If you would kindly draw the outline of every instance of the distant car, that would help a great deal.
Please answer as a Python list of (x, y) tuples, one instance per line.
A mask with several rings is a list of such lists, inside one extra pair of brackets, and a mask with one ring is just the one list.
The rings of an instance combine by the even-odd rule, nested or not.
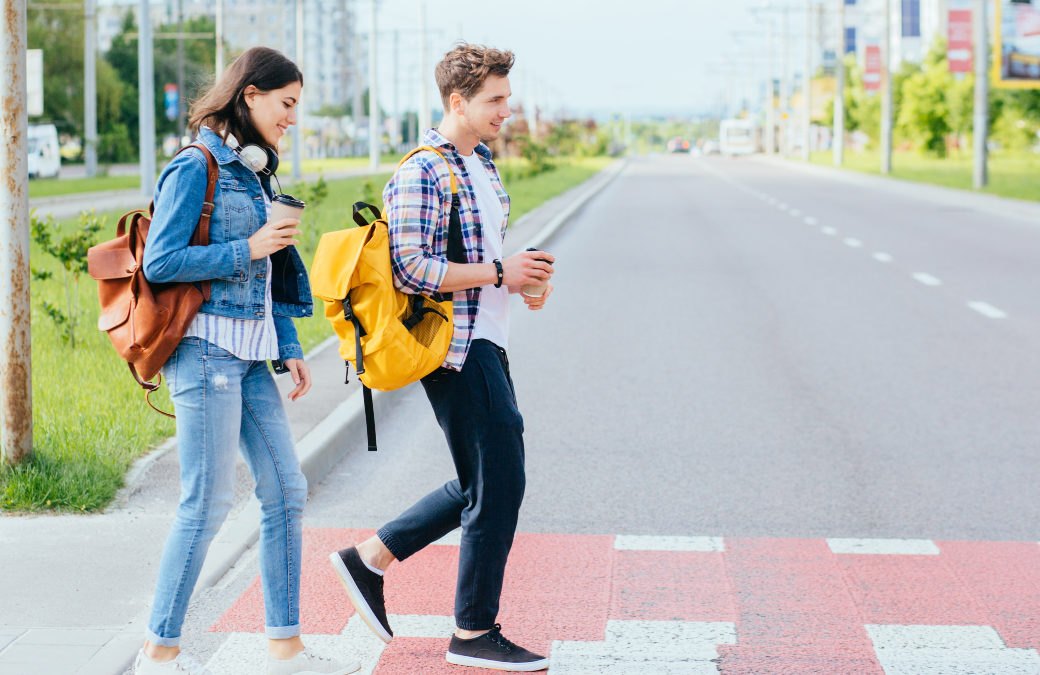
[(667, 142), (667, 148), (669, 152), (676, 153), (689, 152), (691, 145), (689, 141), (681, 137), (675, 137)]
[(60, 170), (60, 152), (56, 127), (52, 124), (38, 124), (28, 126), (28, 150), (27, 154), (28, 166), (28, 173), (30, 178), (50, 177), (57, 177)]
[(720, 149), (719, 142), (715, 140), (705, 140), (703, 144), (702, 149), (703, 154), (707, 155), (714, 154), (720, 154)]

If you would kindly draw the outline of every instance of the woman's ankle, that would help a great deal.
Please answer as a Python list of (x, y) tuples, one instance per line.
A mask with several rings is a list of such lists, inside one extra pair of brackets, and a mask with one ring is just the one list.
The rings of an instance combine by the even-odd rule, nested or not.
[(146, 640), (143, 649), (144, 654), (150, 659), (157, 663), (163, 663), (171, 661), (177, 657), (180, 651), (179, 646), (163, 646), (155, 645)]
[(296, 636), (291, 638), (281, 639), (269, 639), (268, 646), (269, 654), (274, 658), (283, 660), (293, 658), (305, 649), (300, 636)]

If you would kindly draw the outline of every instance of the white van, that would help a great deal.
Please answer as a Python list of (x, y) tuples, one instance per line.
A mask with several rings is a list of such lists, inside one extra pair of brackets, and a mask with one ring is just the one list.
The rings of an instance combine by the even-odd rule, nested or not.
[(60, 170), (60, 156), (57, 131), (53, 124), (37, 124), (28, 126), (28, 174), (30, 178), (51, 177), (57, 177)]

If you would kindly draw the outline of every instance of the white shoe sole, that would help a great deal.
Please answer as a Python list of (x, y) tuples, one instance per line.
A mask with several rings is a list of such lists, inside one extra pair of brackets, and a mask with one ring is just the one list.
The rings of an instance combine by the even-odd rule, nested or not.
[(455, 665), (479, 667), (490, 669), (514, 672), (528, 672), (539, 671), (547, 669), (549, 665), (549, 659), (545, 658), (535, 662), (515, 664), (457, 655), (447, 651), (446, 658), (447, 662)]
[(344, 564), (338, 553), (330, 553), (329, 560), (344, 586), (355, 609), (369, 628), (385, 643), (389, 644), (393, 637), (383, 628), (378, 619), (365, 600), (363, 595)]

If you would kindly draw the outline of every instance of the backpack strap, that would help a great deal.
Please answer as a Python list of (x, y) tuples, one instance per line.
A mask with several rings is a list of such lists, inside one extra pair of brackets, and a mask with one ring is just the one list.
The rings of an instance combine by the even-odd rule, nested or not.
[(447, 249), (447, 258), (449, 262), (462, 263), (468, 262), (463, 242), (461, 222), (459, 213), (460, 205), (457, 180), (451, 164), (440, 150), (430, 145), (426, 145), (415, 148), (406, 154), (399, 163), (398, 168), (414, 155), (422, 151), (430, 151), (439, 156), (445, 163), (449, 171), (451, 194), (451, 211), (449, 215), (449, 227)]

